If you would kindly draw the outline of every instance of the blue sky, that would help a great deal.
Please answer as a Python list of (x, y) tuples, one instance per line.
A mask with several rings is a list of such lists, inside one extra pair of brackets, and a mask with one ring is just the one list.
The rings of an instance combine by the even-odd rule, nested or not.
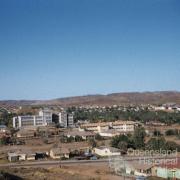
[(91, 94), (105, 94), (115, 92), (170, 90), (180, 90), (180, 85), (179, 81), (180, 75), (180, 0), (77, 0), (30, 0), (26, 1), (22, 0), (0, 0), (0, 99), (49, 99), (61, 97)]

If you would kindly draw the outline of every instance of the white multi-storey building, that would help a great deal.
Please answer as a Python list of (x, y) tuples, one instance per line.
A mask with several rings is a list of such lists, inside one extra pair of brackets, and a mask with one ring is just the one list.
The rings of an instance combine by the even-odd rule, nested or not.
[(60, 112), (59, 115), (59, 123), (61, 126), (66, 128), (68, 126), (67, 121), (67, 114), (64, 110), (63, 112)]
[(40, 111), (39, 110), (39, 115), (35, 115), (31, 116), (32, 115), (21, 116), (13, 117), (13, 126), (14, 128), (18, 128), (34, 126), (44, 126), (48, 125), (52, 123), (52, 112), (47, 109), (45, 109)]
[(74, 125), (74, 121), (73, 114), (68, 114), (67, 117), (68, 123), (68, 127), (73, 127)]
[(74, 125), (74, 119), (72, 114), (68, 114), (64, 111), (62, 112), (60, 112), (59, 115), (59, 123), (62, 127), (66, 128), (69, 127), (73, 127)]
[(48, 124), (52, 123), (52, 113), (49, 109), (46, 109), (39, 111), (39, 116), (43, 117), (43, 122), (44, 124)]

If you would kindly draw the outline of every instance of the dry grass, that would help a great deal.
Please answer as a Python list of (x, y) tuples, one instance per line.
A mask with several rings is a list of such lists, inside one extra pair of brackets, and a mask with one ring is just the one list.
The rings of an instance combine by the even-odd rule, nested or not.
[(60, 168), (61, 167), (47, 168), (23, 168), (15, 169), (3, 170), (9, 173), (19, 177), (23, 179), (30, 180), (36, 180), (34, 179), (41, 180), (119, 180), (123, 179), (122, 177), (111, 174), (109, 170), (107, 165), (102, 164), (92, 165), (91, 164), (87, 165), (88, 164), (84, 165), (67, 165)]

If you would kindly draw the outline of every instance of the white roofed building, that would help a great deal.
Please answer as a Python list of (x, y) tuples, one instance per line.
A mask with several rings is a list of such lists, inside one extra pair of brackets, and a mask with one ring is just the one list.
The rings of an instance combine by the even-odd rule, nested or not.
[(20, 128), (36, 126), (44, 126), (48, 125), (52, 123), (52, 112), (50, 110), (46, 109), (39, 111), (39, 115), (29, 115), (13, 117), (13, 127), (16, 128)]

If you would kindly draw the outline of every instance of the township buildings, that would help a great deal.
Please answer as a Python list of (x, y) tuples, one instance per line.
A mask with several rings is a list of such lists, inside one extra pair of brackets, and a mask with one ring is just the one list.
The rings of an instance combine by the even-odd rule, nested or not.
[(135, 122), (131, 121), (122, 121), (118, 120), (120, 121), (110, 122), (106, 122), (94, 123), (84, 124), (80, 125), (79, 130), (80, 131), (86, 131), (84, 130), (97, 132), (101, 135), (109, 137), (113, 136), (114, 135), (112, 134), (117, 135), (117, 133), (130, 133), (134, 132), (135, 128), (139, 125)]
[(32, 115), (34, 116), (29, 115), (23, 116), (13, 117), (13, 127), (15, 128), (19, 128), (31, 126), (44, 126), (48, 125), (52, 123), (52, 112), (47, 109), (44, 109), (39, 111), (39, 115)]
[[(40, 110), (38, 115), (29, 115), (13, 117), (13, 127), (16, 128), (33, 127), (44, 126), (51, 125), (53, 122), (52, 114), (53, 116), (53, 114), (51, 110), (47, 109), (42, 109), (44, 110)], [(73, 127), (74, 123), (73, 116), (72, 114), (67, 114), (66, 112), (62, 112), (58, 114), (59, 116), (59, 122), (61, 126), (66, 128), (69, 127)]]
[(180, 159), (178, 158), (175, 159), (167, 160), (167, 162), (162, 164), (159, 164), (153, 167), (152, 170), (152, 175), (155, 176), (162, 178), (169, 179), (180, 179)]

